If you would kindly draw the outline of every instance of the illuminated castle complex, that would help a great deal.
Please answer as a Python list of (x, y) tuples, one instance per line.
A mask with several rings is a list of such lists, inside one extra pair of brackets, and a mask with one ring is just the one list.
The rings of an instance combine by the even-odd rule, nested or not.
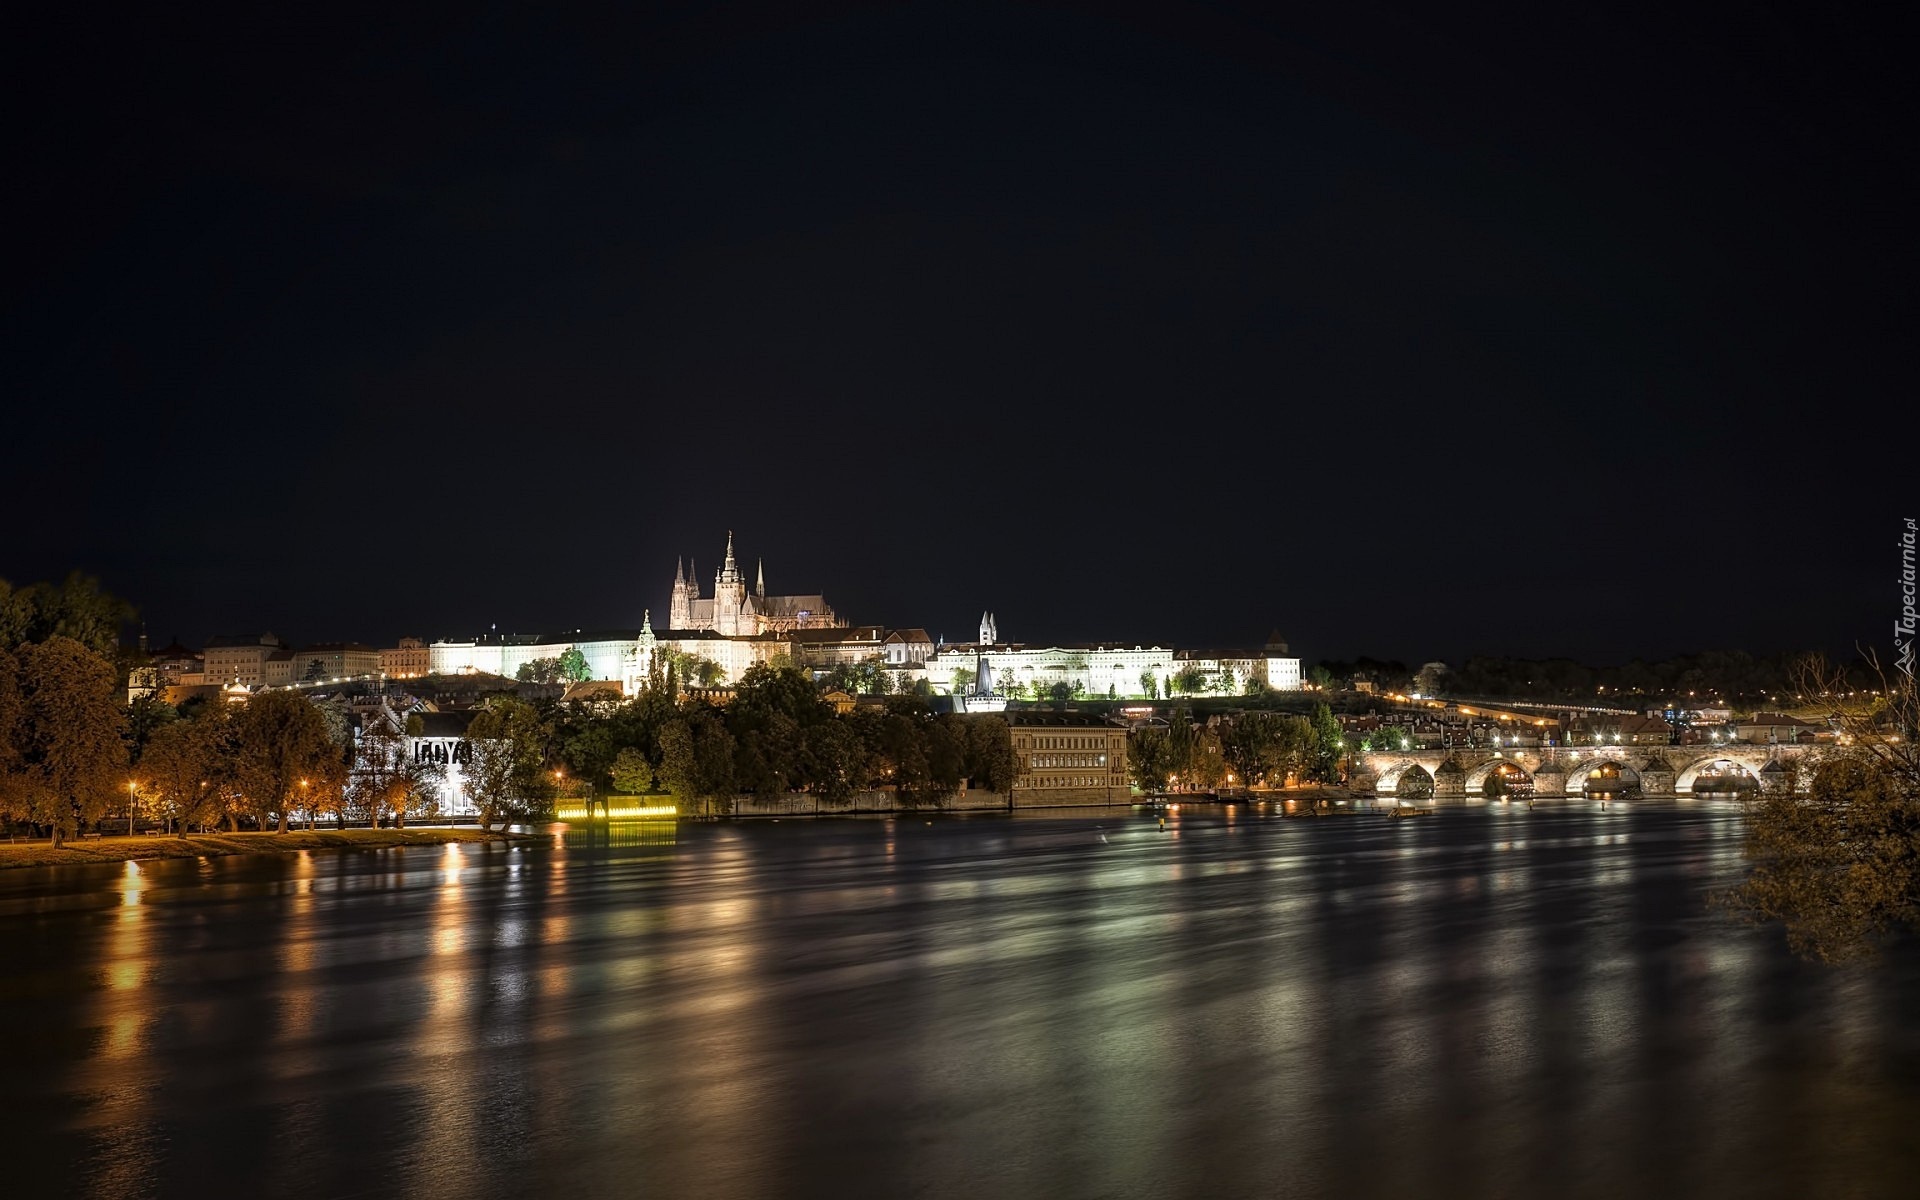
[(750, 593), (735, 559), (732, 537), (729, 531), (723, 566), (717, 571), (714, 595), (702, 598), (695, 569), (683, 570), (678, 559), (669, 606), (669, 628), (676, 630), (703, 630), (729, 637), (745, 637), (803, 629), (846, 627), (821, 595), (767, 596), (762, 565), (757, 565), (756, 580)]

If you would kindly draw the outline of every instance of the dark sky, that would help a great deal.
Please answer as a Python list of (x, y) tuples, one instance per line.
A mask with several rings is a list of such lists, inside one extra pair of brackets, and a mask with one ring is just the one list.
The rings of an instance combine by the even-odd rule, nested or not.
[(1899, 36), (1875, 17), (1754, 5), (1703, 12), (1341, 3), (1304, 19), (1269, 5), (1119, 18), (1113, 6), (788, 5), (771, 18), (705, 4), (556, 16), (546, 5), (276, 5), (238, 16), (191, 4), (7, 16), (8, 206), (0, 576), (21, 582), (84, 568), (139, 604), (159, 639), (270, 628), (299, 641), (627, 625), (664, 608), (676, 553), (697, 556), (708, 587), (728, 528), (778, 591), (823, 591), (844, 617), (967, 637), (987, 606), (1008, 638), (1254, 643), (1277, 625), (1307, 657), (1563, 653), (1609, 660), (1703, 649), (1882, 646), (1895, 611), (1898, 519), (1914, 512), (1912, 141)]

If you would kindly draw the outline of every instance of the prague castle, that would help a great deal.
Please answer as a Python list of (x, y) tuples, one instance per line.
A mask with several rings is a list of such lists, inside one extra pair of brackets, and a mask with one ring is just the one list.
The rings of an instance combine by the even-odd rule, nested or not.
[(1240, 650), (1178, 650), (1161, 643), (1011, 643), (1002, 638), (995, 613), (982, 613), (977, 643), (938, 643), (922, 629), (889, 630), (880, 626), (850, 627), (819, 594), (768, 596), (760, 563), (751, 589), (737, 562), (731, 531), (711, 596), (704, 596), (690, 560), (677, 561), (664, 628), (657, 630), (644, 612), (640, 628), (527, 635), (490, 633), (469, 640), (435, 641), (429, 649), (432, 675), (483, 673), (512, 678), (523, 665), (579, 650), (589, 679), (618, 682), (626, 695), (636, 695), (654, 675), (662, 654), (683, 666), (710, 664), (715, 683), (733, 683), (755, 664), (781, 661), (820, 674), (837, 666), (871, 662), (886, 670), (893, 691), (919, 683), (936, 694), (962, 694), (969, 711), (1014, 697), (1055, 695), (1122, 698), (1188, 693), (1239, 694), (1253, 685), (1289, 691), (1300, 687), (1300, 663), (1276, 633), (1263, 648)]
[(845, 628), (821, 595), (767, 596), (763, 564), (757, 564), (755, 584), (750, 594), (735, 559), (732, 536), (729, 530), (723, 566), (717, 571), (713, 597), (702, 598), (696, 571), (683, 572), (678, 559), (670, 598), (668, 627), (674, 630), (702, 630), (732, 638), (786, 633), (795, 629)]

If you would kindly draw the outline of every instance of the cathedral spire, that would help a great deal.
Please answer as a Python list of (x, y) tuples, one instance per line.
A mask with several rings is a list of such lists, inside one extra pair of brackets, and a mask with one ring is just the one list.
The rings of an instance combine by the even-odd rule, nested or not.
[(676, 574), (674, 583), (676, 588), (684, 586), (683, 563), (681, 556), (676, 556)]
[(756, 573), (755, 596), (760, 597), (765, 597), (764, 574), (764, 560), (756, 559)]
[(743, 585), (744, 581), (736, 562), (733, 547), (732, 532), (729, 530), (724, 563), (716, 578), (717, 586), (734, 585)]
[(641, 633), (643, 637), (652, 636), (653, 632), (650, 621), (650, 610), (643, 610), (643, 625)]

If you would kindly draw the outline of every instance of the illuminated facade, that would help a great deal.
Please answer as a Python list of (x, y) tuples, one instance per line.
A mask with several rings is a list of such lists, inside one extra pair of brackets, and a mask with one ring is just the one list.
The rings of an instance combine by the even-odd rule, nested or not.
[(670, 600), (668, 625), (672, 630), (708, 631), (730, 637), (755, 636), (784, 633), (799, 629), (844, 628), (822, 595), (768, 596), (765, 591), (764, 567), (759, 565), (751, 593), (735, 559), (731, 532), (729, 531), (722, 568), (717, 571), (714, 596), (702, 598), (696, 572), (683, 572), (678, 560)]
[(1019, 803), (1106, 803), (1126, 800), (1130, 794), (1126, 752), (1127, 730), (1096, 715), (1023, 713), (1010, 717), (1011, 741), (1016, 760), (1015, 792)]
[(426, 675), (431, 667), (431, 654), (425, 642), (418, 638), (402, 637), (395, 647), (380, 649), (379, 654), (379, 671), (390, 678), (413, 678)]
[(719, 667), (719, 684), (735, 683), (753, 664), (788, 661), (790, 646), (775, 635), (735, 637), (708, 631), (671, 630), (656, 634), (648, 613), (640, 629), (590, 632), (576, 631), (571, 635), (488, 635), (468, 641), (436, 641), (429, 647), (430, 673), (437, 675), (486, 674), (515, 679), (521, 667), (537, 660), (560, 658), (568, 649), (578, 649), (586, 663), (589, 679), (617, 681), (627, 696), (635, 695), (651, 677), (657, 657), (664, 651), (673, 651), (688, 659), (705, 659)]
[(925, 661), (926, 679), (936, 694), (954, 694), (957, 674), (965, 670), (974, 679), (989, 670), (1000, 695), (1031, 695), (1065, 687), (1071, 695), (1095, 698), (1129, 698), (1171, 695), (1175, 680), (1185, 673), (1204, 681), (1200, 691), (1217, 694), (1242, 694), (1254, 683), (1278, 690), (1300, 689), (1300, 663), (1276, 637), (1261, 651), (1183, 651), (1156, 644), (1093, 643), (1034, 646), (993, 641), (998, 621), (988, 613), (981, 621), (982, 642), (941, 646)]

